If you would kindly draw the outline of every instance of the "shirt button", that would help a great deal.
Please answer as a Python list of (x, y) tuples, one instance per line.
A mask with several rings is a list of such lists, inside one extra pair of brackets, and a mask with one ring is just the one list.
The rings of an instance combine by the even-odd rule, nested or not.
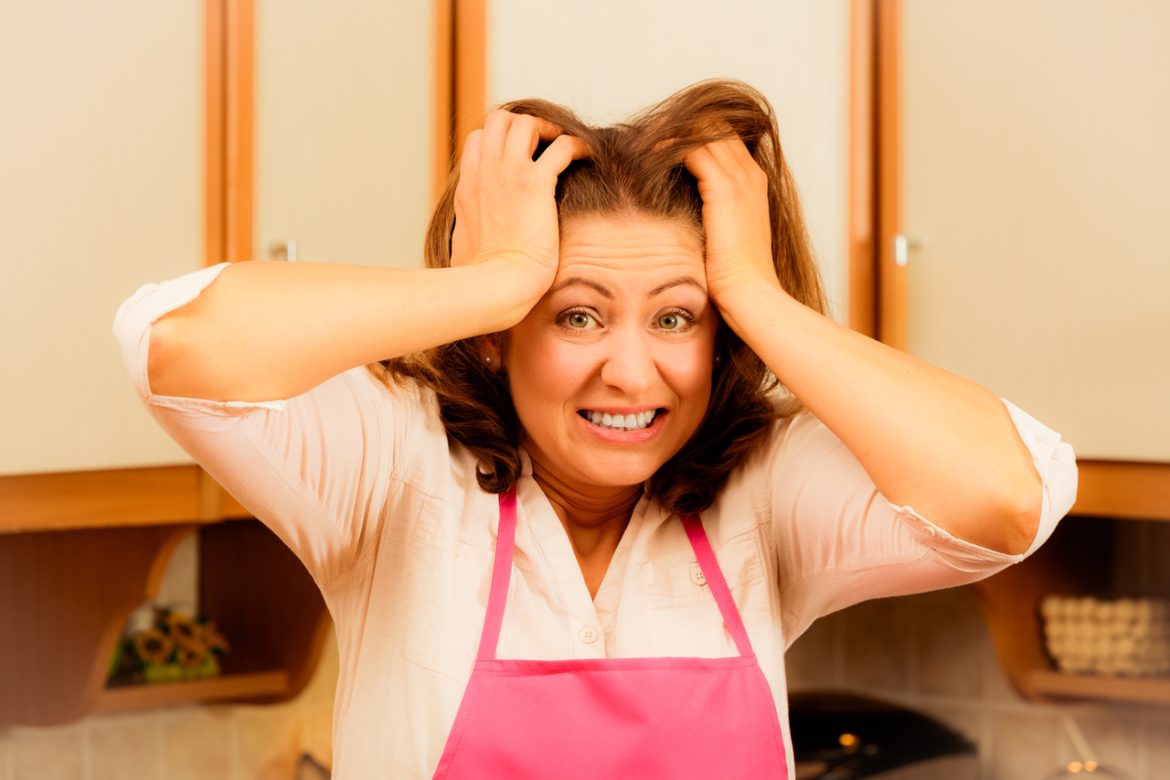
[(691, 570), (690, 574), (690, 578), (695, 585), (699, 586), (703, 586), (707, 584), (706, 578), (701, 568), (696, 567)]
[(598, 639), (599, 633), (593, 626), (585, 626), (580, 630), (579, 635), (580, 640), (585, 643), (590, 644), (594, 642)]

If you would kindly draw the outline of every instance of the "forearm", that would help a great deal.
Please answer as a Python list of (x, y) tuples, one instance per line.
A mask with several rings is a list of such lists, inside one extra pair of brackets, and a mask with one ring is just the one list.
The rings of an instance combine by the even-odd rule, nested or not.
[(224, 400), (257, 401), (292, 397), (345, 370), (382, 359), (395, 357), (475, 335), (506, 329), (522, 318), (533, 300), (510, 265), (491, 261), (447, 269), (400, 269), (364, 266), (260, 261), (240, 263), (227, 268), (193, 301), (158, 320), (152, 330), (148, 367), (151, 390), (158, 394)]
[(1035, 533), (1041, 506), (1041, 484), (1027, 448), (1020, 439), (1005, 407), (994, 394), (977, 384), (847, 329), (795, 301), (776, 285), (744, 285), (726, 294), (718, 306), (725, 319), (805, 406), (845, 443), (885, 497), (897, 504), (908, 505), (958, 537), (986, 547), (1014, 553), (1024, 552)]

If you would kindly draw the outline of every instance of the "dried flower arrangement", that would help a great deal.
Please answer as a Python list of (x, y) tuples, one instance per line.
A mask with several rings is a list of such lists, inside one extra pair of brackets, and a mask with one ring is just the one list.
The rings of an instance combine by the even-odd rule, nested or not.
[(229, 650), (228, 644), (209, 619), (203, 616), (193, 617), (183, 612), (151, 605), (146, 613), (139, 611), (117, 646), (111, 665), (109, 682), (113, 685), (122, 685), (163, 682), (215, 676), (220, 673), (218, 658)]

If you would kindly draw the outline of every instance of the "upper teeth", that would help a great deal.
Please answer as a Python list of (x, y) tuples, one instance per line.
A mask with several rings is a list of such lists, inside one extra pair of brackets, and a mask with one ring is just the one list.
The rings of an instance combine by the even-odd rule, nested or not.
[(616, 415), (598, 412), (587, 412), (588, 419), (593, 423), (600, 426), (627, 430), (647, 428), (656, 415), (656, 410), (650, 410), (636, 414)]

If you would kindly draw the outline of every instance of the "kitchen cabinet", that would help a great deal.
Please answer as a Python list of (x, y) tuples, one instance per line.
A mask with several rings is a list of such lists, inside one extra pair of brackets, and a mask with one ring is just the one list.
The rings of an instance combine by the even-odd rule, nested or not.
[(902, 0), (901, 224), (910, 245), (899, 273), (906, 286), (904, 339), (910, 353), (983, 383), (1060, 431), (1082, 459), (1170, 463), (1170, 417), (1164, 409), (1170, 382), (1170, 306), (1170, 265), (1165, 262), (1170, 236), (1170, 197), (1165, 188), (1170, 172), (1170, 5), (1140, 2), (1116, 8), (1093, 0), (965, 3), (952, 0)]
[(1001, 660), (1016, 689), (1029, 698), (1109, 698), (1170, 704), (1170, 681), (1078, 677), (1054, 672), (1043, 648), (1037, 605), (1045, 593), (1107, 593), (1118, 565), (1110, 556), (1124, 520), (1170, 521), (1170, 419), (1163, 407), (1170, 376), (1170, 352), (1163, 343), (1170, 330), (1170, 267), (1163, 261), (1170, 232), (1164, 183), (1170, 175), (1170, 152), (1162, 140), (1170, 131), (1170, 7), (1152, 2), (1110, 7), (1091, 0), (969, 3), (931, 0), (893, 0), (877, 8), (880, 292), (880, 338), (991, 388), (1061, 432), (1079, 454), (1080, 484), (1077, 503), (1053, 540), (1030, 560), (978, 585)]
[[(452, 40), (475, 42), (475, 27), (455, 32), (455, 6), (448, 0), (415, 3), (219, 0), (190, 4), (72, 2), (24, 5), (0, 32), (0, 86), (12, 111), (0, 156), (7, 183), (0, 204), (9, 217), (0, 244), (8, 282), (0, 288), (6, 378), (5, 432), (0, 449), (0, 724), (55, 725), (97, 712), (212, 700), (275, 701), (295, 697), (313, 672), (330, 620), (317, 587), (293, 554), (162, 434), (129, 387), (110, 328), (116, 306), (143, 283), (174, 277), (210, 263), (269, 257), (280, 243), (286, 259), (419, 265), (426, 217), (451, 158), (452, 107), (464, 105), (454, 79), (483, 73), (473, 57), (452, 64)], [(155, 593), (175, 547), (195, 534), (200, 565), (197, 601), (232, 644), (219, 678), (128, 688), (104, 685), (115, 643), (131, 610)]]
[(8, 4), (0, 31), (0, 90), (6, 110), (0, 155), (0, 211), (5, 217), (0, 242), (5, 277), (0, 289), (0, 348), (5, 376), (0, 443), (0, 475), (120, 468), (191, 462), (157, 427), (129, 389), (110, 328), (117, 305), (143, 283), (195, 270), (203, 264), (201, 22), (199, 3), (162, 4), (144, 0), (116, 4), (75, 0), (70, 2)]

